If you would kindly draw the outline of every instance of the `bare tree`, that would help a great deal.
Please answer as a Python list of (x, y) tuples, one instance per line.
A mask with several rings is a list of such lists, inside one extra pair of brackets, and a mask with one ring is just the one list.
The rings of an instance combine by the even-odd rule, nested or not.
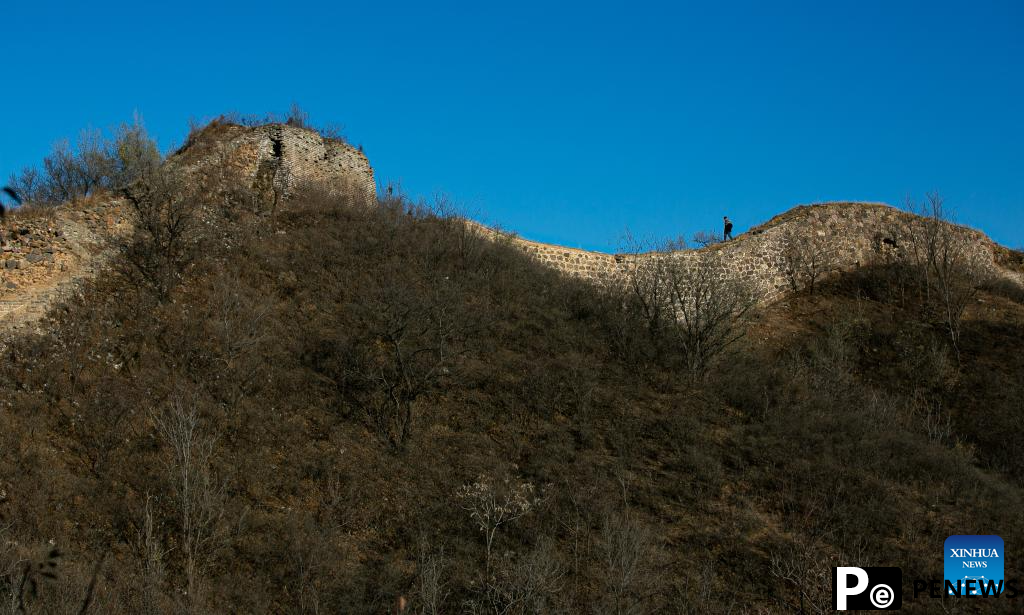
[(775, 577), (792, 586), (797, 593), (799, 605), (791, 605), (802, 613), (821, 613), (832, 612), (830, 599), (827, 589), (829, 585), (828, 575), (832, 565), (830, 559), (809, 546), (796, 545), (782, 552), (772, 552), (770, 563), (770, 573)]
[(197, 257), (197, 230), (195, 222), (195, 196), (185, 189), (185, 183), (168, 171), (159, 171), (151, 174), (124, 192), (134, 217), (134, 233), (124, 241), (120, 249), (125, 258), (121, 261), (121, 271), (130, 280), (151, 291), (161, 301), (167, 300), (187, 268)]
[(382, 281), (375, 294), (367, 297), (356, 309), (365, 325), (364, 333), (369, 339), (357, 340), (350, 350), (352, 360), (345, 371), (345, 393), (362, 411), (377, 434), (397, 451), (403, 451), (412, 434), (420, 398), (432, 390), (451, 369), (453, 348), (460, 335), (453, 313), (453, 299), (446, 294), (444, 281), (439, 279), (435, 293), (424, 294), (403, 286), (396, 279)]
[(959, 347), (962, 319), (967, 306), (974, 300), (978, 292), (978, 287), (985, 273), (970, 253), (970, 239), (962, 228), (954, 224), (942, 198), (936, 193), (930, 193), (920, 205), (908, 199), (906, 208), (920, 217), (910, 223), (910, 242), (909, 259), (918, 279), (925, 302), (935, 311), (944, 324), (958, 361), (960, 354)]
[(208, 389), (228, 411), (229, 416), (236, 422), (242, 420), (238, 410), (244, 399), (256, 393), (266, 384), (271, 367), (259, 352), (269, 337), (265, 327), (272, 307), (265, 296), (259, 295), (236, 278), (226, 275), (218, 275), (213, 280), (209, 301), (201, 307), (200, 316), (207, 322), (208, 339), (215, 352), (215, 360), (209, 368)]
[(37, 168), (33, 167), (26, 167), (19, 173), (12, 173), (9, 180), (9, 184), (20, 196), (25, 204), (34, 204), (44, 200), (43, 185), (43, 178)]
[(320, 582), (326, 572), (327, 562), (327, 546), (325, 538), (317, 526), (308, 524), (295, 534), (290, 542), (288, 553), (289, 566), (292, 571), (294, 592), (298, 597), (297, 612), (316, 615), (323, 612)]
[(451, 593), (445, 580), (449, 563), (442, 548), (432, 549), (427, 537), (423, 535), (419, 539), (417, 557), (417, 594), (419, 605), (419, 612), (423, 615), (438, 615), (444, 612), (445, 601)]
[(802, 288), (806, 288), (813, 293), (816, 285), (820, 278), (834, 267), (834, 258), (825, 238), (805, 229), (798, 230), (786, 229), (783, 234), (783, 247), (781, 253), (787, 278), (794, 291)]
[(634, 257), (627, 273), (627, 307), (636, 311), (646, 326), (651, 344), (658, 348), (658, 355), (675, 354), (681, 356), (684, 369), (690, 377), (699, 377), (705, 374), (716, 359), (743, 336), (743, 321), (761, 296), (755, 286), (737, 278), (719, 253), (706, 251), (681, 253), (663, 249)]
[(167, 409), (155, 417), (159, 432), (169, 449), (168, 467), (171, 477), (177, 512), (180, 549), (186, 583), (186, 597), (188, 612), (195, 612), (200, 604), (201, 578), (212, 558), (223, 545), (228, 532), (225, 517), (224, 485), (216, 479), (210, 467), (214, 448), (214, 438), (205, 432), (200, 420), (198, 404), (176, 396)]
[(701, 248), (720, 243), (724, 240), (721, 234), (710, 231), (698, 231), (693, 234), (692, 240), (694, 244)]
[(554, 546), (550, 541), (543, 540), (535, 547), (521, 556), (508, 552), (500, 559), (493, 572), (487, 579), (483, 587), (483, 605), (486, 611), (495, 615), (522, 615), (553, 612), (553, 602), (563, 586), (564, 570)]
[(302, 128), (308, 128), (310, 125), (308, 113), (303, 110), (297, 102), (293, 102), (289, 110), (285, 123), (291, 126)]
[(141, 116), (136, 115), (130, 125), (126, 123), (119, 126), (115, 134), (114, 140), (110, 148), (109, 158), (113, 160), (113, 168), (110, 181), (112, 188), (119, 188), (124, 187), (141, 178), (149, 176), (155, 172), (161, 161), (161, 155), (154, 140), (150, 138), (142, 122)]
[(462, 508), (470, 513), (470, 517), (484, 535), (485, 547), (485, 566), (488, 573), (491, 567), (494, 542), (499, 529), (530, 513), (544, 500), (532, 483), (507, 480), (499, 482), (485, 475), (481, 475), (473, 483), (465, 484), (455, 494)]
[(51, 153), (43, 159), (42, 172), (30, 166), (11, 178), (11, 183), (28, 202), (39, 204), (57, 204), (93, 194), (97, 191), (125, 188), (138, 179), (152, 172), (160, 164), (161, 156), (155, 142), (147, 134), (139, 116), (130, 124), (121, 124), (110, 138), (98, 129), (83, 130), (73, 148), (67, 139), (56, 142)]
[(165, 559), (168, 551), (163, 546), (157, 528), (152, 502), (152, 496), (147, 494), (145, 504), (142, 527), (139, 533), (139, 540), (142, 552), (143, 565), (142, 569), (143, 577), (143, 584), (141, 594), (142, 605), (144, 612), (150, 615), (157, 615), (163, 612), (162, 605), (162, 588), (165, 572)]
[(99, 189), (108, 189), (112, 187), (117, 170), (117, 161), (112, 144), (106, 141), (100, 131), (95, 129), (86, 129), (81, 132), (72, 164), (78, 176), (80, 194), (75, 196), (82, 196), (90, 194)]
[(53, 151), (50, 155), (44, 158), (43, 165), (45, 176), (45, 183), (44, 200), (53, 203), (58, 203), (72, 200), (87, 193), (88, 186), (80, 164), (67, 140), (63, 140), (55, 144)]
[(672, 317), (670, 330), (682, 348), (687, 369), (694, 375), (701, 375), (711, 366), (712, 362), (744, 334), (740, 323), (757, 301), (757, 295), (750, 287), (732, 276), (718, 255), (703, 254), (688, 266), (671, 269), (671, 297), (673, 309), (669, 313)]
[(656, 568), (655, 556), (657, 547), (654, 535), (629, 507), (626, 486), (623, 482), (621, 509), (609, 508), (602, 514), (600, 541), (598, 547), (604, 569), (604, 595), (597, 609), (599, 613), (623, 615), (653, 611), (650, 599), (659, 593), (662, 580)]

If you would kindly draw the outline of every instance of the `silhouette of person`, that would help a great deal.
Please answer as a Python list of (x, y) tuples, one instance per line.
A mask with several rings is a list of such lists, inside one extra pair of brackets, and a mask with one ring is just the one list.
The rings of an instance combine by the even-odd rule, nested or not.
[(724, 223), (724, 240), (729, 240), (733, 239), (732, 234), (733, 224), (726, 215), (723, 217)]
[[(13, 203), (19, 206), (22, 202), (20, 195), (12, 188), (8, 186), (2, 187), (2, 192), (8, 196)], [(6, 208), (2, 200), (0, 200), (0, 219), (4, 219), (6, 212)]]
[[(2, 200), (0, 200), (0, 246), (6, 245), (7, 241), (5, 235), (4, 220), (7, 212), (7, 208)], [(12, 188), (8, 186), (4, 186), (0, 191), (4, 194), (16, 205), (21, 205), (22, 199), (20, 195)]]

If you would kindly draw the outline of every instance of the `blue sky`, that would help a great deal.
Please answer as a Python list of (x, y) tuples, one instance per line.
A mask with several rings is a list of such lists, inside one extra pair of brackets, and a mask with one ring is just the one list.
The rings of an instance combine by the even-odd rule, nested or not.
[(7, 121), (0, 145), (0, 175), (39, 161), (55, 141), (89, 126), (109, 127), (139, 112), (164, 149), (182, 141), (190, 119), (203, 120), (231, 110), (247, 113), (284, 112), (296, 100), (318, 124), (343, 124), (351, 141), (364, 146), (380, 180), (395, 180), (416, 195), (446, 194), (475, 216), (533, 239), (614, 251), (626, 229), (641, 237), (686, 235), (716, 227), (727, 213), (741, 231), (799, 203), (853, 199), (894, 203), (938, 189), (961, 220), (1016, 248), (1024, 244), (1024, 2), (579, 2), (349, 3), (173, 2), (30, 3), (13, 0), (3, 7), (5, 84), (0, 109)]

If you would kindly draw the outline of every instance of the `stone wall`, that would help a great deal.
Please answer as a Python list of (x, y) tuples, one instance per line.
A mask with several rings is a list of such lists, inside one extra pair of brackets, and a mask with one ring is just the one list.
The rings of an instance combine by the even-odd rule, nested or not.
[[(193, 135), (185, 146), (167, 159), (166, 166), (173, 172), (183, 174), (194, 188), (216, 191), (251, 191), (256, 209), (270, 209), (309, 184), (349, 197), (349, 202), (368, 205), (377, 202), (372, 168), (363, 152), (337, 140), (323, 138), (315, 131), (279, 124), (251, 127), (215, 122)], [(79, 281), (92, 276), (108, 262), (113, 250), (109, 238), (132, 230), (126, 204), (116, 196), (88, 197), (50, 209), (17, 209), (0, 222), (0, 331), (25, 326), (36, 326), (52, 303), (74, 288)]]
[(469, 226), (486, 237), (496, 241), (503, 241), (528, 254), (545, 264), (564, 273), (598, 283), (615, 277), (626, 271), (627, 262), (633, 257), (626, 255), (617, 255), (566, 247), (527, 240), (512, 234), (495, 230), (471, 221), (465, 221)]
[(338, 140), (325, 138), (312, 130), (281, 124), (272, 124), (250, 127), (215, 122), (198, 132), (188, 144), (168, 159), (169, 167), (206, 181), (222, 179), (227, 183), (241, 182), (245, 187), (251, 187), (264, 204), (275, 205), (305, 186), (315, 186), (327, 189), (336, 194), (348, 196), (356, 203), (373, 204), (376, 198), (376, 188), (372, 167), (362, 151)]
[(114, 249), (109, 242), (111, 238), (130, 231), (129, 215), (123, 203), (118, 198), (87, 198), (55, 208), (14, 210), (0, 222), (0, 331), (38, 322), (52, 303), (74, 289), (78, 281), (92, 276), (105, 265)]
[[(668, 256), (685, 264), (703, 262), (718, 270), (721, 274), (751, 283), (766, 300), (776, 299), (800, 283), (800, 275), (793, 275), (793, 254), (799, 246), (812, 249), (826, 262), (825, 273), (844, 270), (905, 255), (915, 228), (923, 219), (884, 204), (839, 202), (796, 207), (729, 241), (698, 250), (682, 250)], [(250, 127), (214, 123), (202, 130), (189, 145), (169, 160), (169, 164), (200, 175), (228, 174), (226, 185), (240, 181), (253, 188), (262, 203), (275, 205), (305, 185), (316, 184), (350, 196), (357, 203), (375, 203), (376, 194), (372, 168), (363, 153), (342, 142), (322, 138), (314, 131), (278, 124)], [(468, 222), (474, 229), (495, 240), (505, 241), (561, 272), (597, 283), (620, 283), (631, 268), (664, 254), (609, 254), (534, 242)], [(980, 232), (955, 226), (970, 255), (984, 272), (1022, 281), (1019, 273), (1000, 267), (997, 256), (1000, 248)]]
[(63, 204), (60, 209), (47, 209), (15, 211), (0, 224), (0, 271), (3, 275), (4, 287), (9, 290), (17, 289), (20, 283), (26, 283), (47, 275), (53, 269), (59, 270), (66, 265), (68, 259), (75, 256), (81, 234), (87, 233), (90, 238), (107, 238), (121, 232), (128, 227), (128, 215), (123, 204), (117, 199), (91, 199), (83, 202)]
[[(703, 259), (721, 271), (720, 275), (745, 281), (757, 288), (764, 300), (775, 300), (800, 283), (799, 275), (793, 276), (793, 252), (796, 244), (807, 245), (819, 254), (824, 274), (851, 269), (868, 264), (888, 261), (905, 256), (912, 247), (911, 238), (921, 234), (915, 230), (924, 222), (922, 218), (884, 204), (843, 202), (796, 207), (729, 241), (697, 250), (684, 250), (671, 253), (668, 257), (687, 263)], [(642, 260), (663, 256), (649, 253), (633, 254), (610, 254), (576, 249), (530, 241), (475, 225), (485, 235), (501, 239), (552, 267), (569, 275), (601, 283), (616, 282)], [(980, 232), (963, 227), (954, 227), (970, 258), (983, 273), (1008, 278), (1019, 284), (1024, 281), (1020, 273), (1000, 266), (999, 251), (1006, 251)]]
[(61, 247), (62, 232), (47, 218), (30, 220), (19, 220), (3, 229), (0, 241), (0, 268), (4, 273), (4, 288), (15, 289), (19, 286), (15, 280), (29, 277), (26, 272), (31, 269), (50, 269), (56, 266), (56, 259)]
[[(535, 242), (466, 221), (468, 225), (491, 240), (505, 242), (563, 273), (598, 284), (622, 284), (630, 270), (654, 258), (671, 258), (683, 264), (707, 263), (720, 277), (744, 280), (757, 289), (764, 301), (777, 299), (793, 288), (792, 248), (807, 241), (822, 259), (824, 274), (905, 257), (912, 250), (924, 219), (880, 203), (832, 203), (794, 208), (729, 241), (698, 250), (685, 250), (667, 253), (609, 254)], [(357, 204), (376, 202), (372, 171), (364, 154), (340, 142), (325, 140), (310, 131), (275, 124), (253, 128), (227, 125), (206, 128), (213, 131), (172, 157), (168, 164), (206, 179), (247, 179), (258, 193), (276, 203), (310, 182), (349, 192)], [(130, 231), (126, 207), (118, 198), (92, 199), (48, 211), (16, 212), (3, 222), (0, 256), (0, 322), (13, 316), (38, 318), (54, 297), (76, 280), (92, 274), (103, 261), (107, 237)], [(1004, 266), (1021, 259), (974, 229), (952, 227), (981, 274), (999, 276), (1024, 286), (1021, 264)]]

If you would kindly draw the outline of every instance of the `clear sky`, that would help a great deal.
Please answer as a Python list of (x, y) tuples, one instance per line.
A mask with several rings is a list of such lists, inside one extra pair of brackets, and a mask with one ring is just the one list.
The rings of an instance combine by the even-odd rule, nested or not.
[(782, 2), (423, 2), (28, 2), (12, 0), (3, 4), (4, 35), (0, 41), (5, 76), (0, 111), (7, 122), (0, 141), (0, 175), (38, 161), (55, 141), (87, 126), (109, 127), (139, 112), (164, 149), (183, 140), (190, 117), (200, 121), (231, 110), (247, 113), (284, 112), (296, 100), (316, 123), (343, 124), (352, 143), (363, 144), (380, 180), (397, 180), (413, 195), (447, 194), (479, 218), (536, 240), (614, 251), (626, 229), (639, 236), (675, 236), (718, 227), (725, 213), (743, 230), (797, 204), (826, 200), (868, 200), (894, 203), (938, 189), (960, 220), (1015, 248), (1024, 244), (1024, 2), (849, 1)]

